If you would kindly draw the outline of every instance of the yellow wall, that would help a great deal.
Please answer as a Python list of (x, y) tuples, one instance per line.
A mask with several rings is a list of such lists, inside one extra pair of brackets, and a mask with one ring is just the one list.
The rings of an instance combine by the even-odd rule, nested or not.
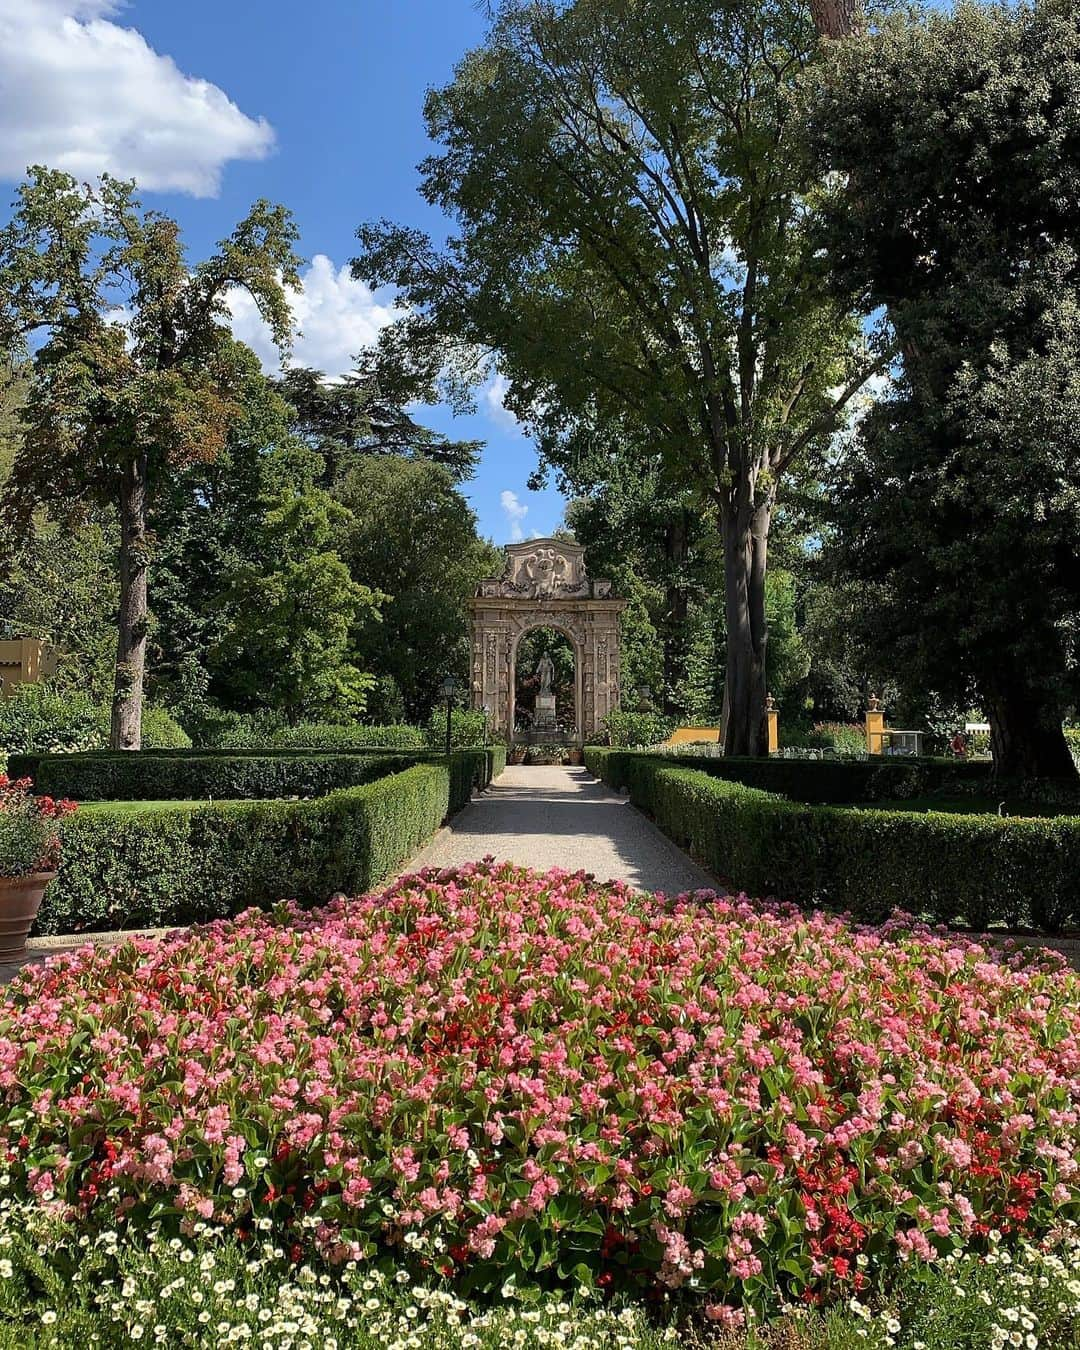
[(40, 639), (23, 638), (9, 640), (0, 640), (0, 694), (10, 694), (18, 684), (38, 682), (55, 672), (55, 656)]
[(664, 744), (671, 745), (679, 745), (705, 742), (718, 743), (720, 738), (720, 729), (713, 727), (680, 727), (674, 731)]

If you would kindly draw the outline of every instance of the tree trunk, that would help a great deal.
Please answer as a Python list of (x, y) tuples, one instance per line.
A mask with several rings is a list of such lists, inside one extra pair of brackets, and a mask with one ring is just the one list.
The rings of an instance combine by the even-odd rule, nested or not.
[(1078, 774), (1064, 735), (1060, 710), (1049, 707), (1045, 698), (1021, 680), (991, 677), (982, 684), (991, 730), (991, 744), (995, 777), (1003, 779), (1055, 778), (1076, 781)]
[(811, 0), (811, 12), (817, 31), (821, 37), (832, 39), (843, 38), (861, 30), (864, 23), (864, 12), (861, 0)]
[(146, 455), (140, 453), (123, 469), (120, 490), (120, 588), (117, 655), (111, 726), (110, 744), (113, 749), (136, 750), (141, 749), (141, 726), (148, 619), (147, 586), (147, 524), (148, 504)]
[(726, 668), (721, 738), (725, 755), (767, 756), (766, 704), (767, 686), (766, 666), (767, 626), (765, 607), (765, 582), (771, 506), (767, 505), (740, 511), (735, 507), (723, 513), (722, 522), (725, 568)]

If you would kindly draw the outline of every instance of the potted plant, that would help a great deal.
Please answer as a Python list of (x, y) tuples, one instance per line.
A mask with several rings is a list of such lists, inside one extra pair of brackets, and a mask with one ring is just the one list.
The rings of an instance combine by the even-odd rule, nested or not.
[(60, 858), (60, 819), (75, 809), (74, 803), (32, 796), (30, 779), (13, 781), (0, 774), (0, 962), (18, 960), (25, 952), (27, 936), (37, 914), (46, 886), (55, 877)]

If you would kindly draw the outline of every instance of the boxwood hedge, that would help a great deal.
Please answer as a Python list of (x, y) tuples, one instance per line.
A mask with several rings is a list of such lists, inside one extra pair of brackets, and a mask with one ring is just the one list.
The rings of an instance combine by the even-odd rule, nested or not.
[[(1021, 818), (861, 808), (794, 799), (662, 757), (591, 748), (585, 752), (588, 769), (617, 789), (628, 789), (631, 801), (652, 817), (660, 828), (733, 889), (846, 911), (865, 922), (880, 922), (898, 907), (931, 921), (983, 929), (996, 925), (1054, 931), (1080, 923), (1080, 816)], [(800, 794), (811, 795), (805, 773), (798, 779)], [(800, 762), (800, 769), (817, 771), (817, 763)], [(825, 782), (821, 794), (835, 790)]]
[[(12, 757), (8, 770), (12, 777), (30, 777), (38, 793), (85, 802), (136, 800), (249, 799), (315, 797), (337, 789), (361, 785), (414, 763), (438, 758), (435, 752), (368, 749), (360, 753), (352, 751), (156, 751), (122, 752), (107, 751), (54, 755), (23, 755)], [(478, 786), (491, 778), (494, 758), (505, 748), (456, 752), (452, 771), (460, 773), (467, 762)]]
[(378, 884), (409, 859), (450, 813), (467, 803), (475, 783), (484, 783), (499, 766), (498, 756), (481, 750), (415, 764), (367, 783), (338, 790), (308, 801), (261, 801), (171, 805), (135, 811), (119, 802), (76, 813), (63, 822), (63, 858), (58, 876), (47, 889), (36, 927), (39, 933), (68, 933), (118, 928), (167, 926), (207, 920), (287, 898), (309, 905), (321, 903), (338, 890), (356, 894)]

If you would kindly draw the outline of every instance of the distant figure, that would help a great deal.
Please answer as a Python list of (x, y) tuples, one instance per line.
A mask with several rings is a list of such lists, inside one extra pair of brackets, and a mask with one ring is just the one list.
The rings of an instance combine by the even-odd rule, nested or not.
[(549, 654), (545, 652), (541, 657), (535, 672), (539, 676), (541, 683), (539, 693), (545, 695), (551, 695), (555, 669), (554, 664)]
[(950, 742), (950, 748), (954, 756), (961, 759), (966, 758), (967, 750), (967, 741), (964, 732), (958, 729), (953, 736)]

